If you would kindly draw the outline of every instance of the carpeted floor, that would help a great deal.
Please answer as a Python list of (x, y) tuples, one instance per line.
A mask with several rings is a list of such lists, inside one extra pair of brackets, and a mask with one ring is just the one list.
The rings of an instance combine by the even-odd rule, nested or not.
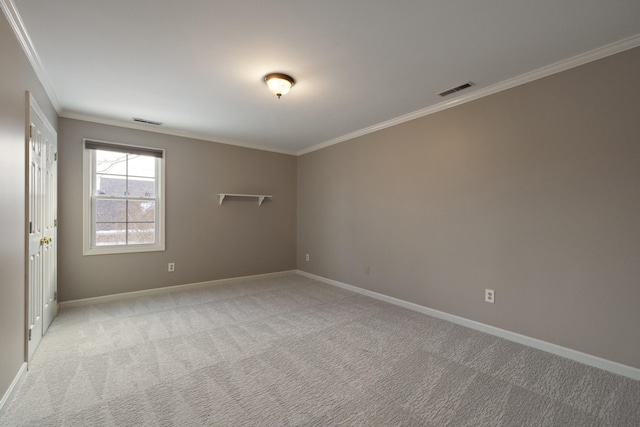
[(63, 309), (41, 343), (28, 371), (0, 417), (1, 426), (92, 426), (325, 426), (329, 425), (384, 426), (640, 426), (640, 382), (620, 376), (302, 277), (294, 275), (275, 279), (264, 279)]

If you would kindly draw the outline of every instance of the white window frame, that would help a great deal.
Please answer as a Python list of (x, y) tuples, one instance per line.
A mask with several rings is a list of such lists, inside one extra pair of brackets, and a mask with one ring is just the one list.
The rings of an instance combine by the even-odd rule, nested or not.
[[(95, 255), (116, 254), (161, 251), (165, 250), (165, 165), (165, 150), (156, 148), (111, 142), (85, 138), (83, 142), (83, 255)], [(96, 150), (87, 147), (88, 142), (93, 145), (102, 145), (114, 148), (122, 147), (124, 153), (136, 149), (161, 153), (156, 171), (157, 192), (156, 197), (156, 242), (152, 244), (114, 245), (104, 246), (95, 246), (94, 241), (95, 220), (94, 197), (92, 190), (95, 177), (95, 172), (91, 152)]]

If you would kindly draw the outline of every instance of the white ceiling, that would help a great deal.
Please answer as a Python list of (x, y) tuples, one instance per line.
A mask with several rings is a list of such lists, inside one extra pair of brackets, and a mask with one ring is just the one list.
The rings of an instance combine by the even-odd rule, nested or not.
[[(319, 1), (297, 0), (108, 0), (13, 0), (38, 56), (50, 91), (62, 116), (131, 123), (133, 116), (163, 122), (162, 129), (212, 140), (296, 154), (358, 132), (362, 133), (382, 123), (444, 102), (437, 93), (471, 80), (477, 84), (461, 94), (482, 90), (497, 83), (640, 33), (640, 0), (327, 0)], [(298, 80), (292, 91), (279, 100), (268, 91), (261, 77), (270, 72), (286, 72)]]

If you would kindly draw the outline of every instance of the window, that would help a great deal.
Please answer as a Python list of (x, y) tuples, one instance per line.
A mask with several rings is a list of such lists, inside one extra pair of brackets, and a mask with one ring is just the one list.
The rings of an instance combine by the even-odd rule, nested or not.
[(163, 184), (164, 170), (164, 151), (159, 149), (132, 146), (84, 139), (84, 251), (84, 255), (156, 251), (164, 250), (164, 228), (163, 224), (164, 210)]

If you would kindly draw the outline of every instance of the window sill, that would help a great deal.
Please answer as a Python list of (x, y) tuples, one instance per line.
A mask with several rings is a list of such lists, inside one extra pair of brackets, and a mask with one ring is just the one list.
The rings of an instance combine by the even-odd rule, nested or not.
[(102, 255), (119, 254), (136, 253), (153, 252), (164, 251), (165, 249), (164, 245), (136, 245), (134, 246), (109, 246), (94, 248), (85, 248), (83, 251), (83, 256)]

